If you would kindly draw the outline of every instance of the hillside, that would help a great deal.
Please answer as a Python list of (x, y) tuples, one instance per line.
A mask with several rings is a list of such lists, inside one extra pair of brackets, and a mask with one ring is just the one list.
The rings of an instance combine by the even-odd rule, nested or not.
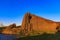
[(23, 31), (24, 31), (25, 36), (26, 35), (35, 34), (41, 34), (46, 33), (50, 34), (54, 34), (59, 30), (56, 29), (58, 25), (59, 27), (60, 23), (58, 22), (53, 21), (45, 18), (41, 17), (31, 14), (29, 12), (25, 14), (22, 22), (22, 26), (21, 26)]
[(2, 34), (19, 34), (21, 36), (31, 36), (38, 35), (46, 33), (50, 34), (54, 34), (59, 31), (60, 31), (60, 22), (55, 22), (51, 20), (41, 17), (35, 15), (28, 12), (24, 15), (24, 17), (22, 23), (22, 25), (20, 26), (16, 26), (16, 24), (12, 24), (8, 26), (4, 29), (3, 28)]

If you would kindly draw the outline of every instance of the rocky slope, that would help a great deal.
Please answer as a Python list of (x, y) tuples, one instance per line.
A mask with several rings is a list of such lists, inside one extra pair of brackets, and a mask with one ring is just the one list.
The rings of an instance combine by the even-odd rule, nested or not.
[(53, 34), (57, 32), (57, 28), (56, 30), (57, 26), (59, 26), (60, 23), (59, 22), (55, 22), (51, 20), (46, 19), (35, 15), (28, 13), (26, 13), (22, 22), (22, 30), (23, 30), (25, 35), (29, 35), (30, 33), (33, 34), (37, 34), (48, 33)]
[(21, 26), (16, 26), (16, 24), (12, 24), (8, 26), (4, 29), (3, 29), (2, 33), (5, 34), (19, 34), (21, 29)]
[(60, 29), (60, 22), (55, 22), (51, 20), (46, 19), (32, 14), (31, 15), (28, 11), (24, 16), (22, 23), (22, 25), (17, 27), (16, 24), (9, 25), (9, 26), (4, 29), (3, 29), (2, 33), (7, 34), (17, 34), (28, 35), (39, 34), (48, 33), (53, 34), (57, 32), (58, 31), (60, 31), (59, 27)]

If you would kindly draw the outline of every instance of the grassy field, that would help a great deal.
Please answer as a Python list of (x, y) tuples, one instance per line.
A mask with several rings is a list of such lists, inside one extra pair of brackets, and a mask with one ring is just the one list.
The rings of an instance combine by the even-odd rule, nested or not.
[(43, 35), (31, 36), (29, 36), (21, 38), (15, 39), (18, 40), (60, 40), (60, 33), (52, 34), (48, 34), (44, 33)]

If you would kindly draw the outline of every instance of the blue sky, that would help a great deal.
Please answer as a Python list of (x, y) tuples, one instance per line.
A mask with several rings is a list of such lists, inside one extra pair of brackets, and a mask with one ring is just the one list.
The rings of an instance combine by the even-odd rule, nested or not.
[(7, 25), (14, 23), (17, 23), (15, 24), (20, 25), (22, 22), (23, 17), (26, 12), (29, 12), (38, 16), (39, 16), (52, 20), (56, 21), (60, 21), (60, 0), (0, 0), (0, 23), (4, 23), (2, 24)]

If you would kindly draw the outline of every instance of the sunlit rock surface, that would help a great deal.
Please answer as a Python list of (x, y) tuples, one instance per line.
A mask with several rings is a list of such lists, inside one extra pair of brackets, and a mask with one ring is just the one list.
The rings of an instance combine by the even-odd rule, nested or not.
[(46, 19), (42, 17), (37, 16), (29, 13), (28, 11), (24, 16), (22, 23), (22, 25), (20, 26), (16, 26), (16, 24), (13, 24), (8, 26), (4, 29), (3, 29), (2, 33), (5, 34), (15, 34), (28, 35), (41, 34), (46, 33), (53, 34), (57, 32), (58, 31), (60, 31), (60, 22), (55, 22), (51, 20)]
[(23, 29), (25, 36), (27, 33), (27, 35), (31, 33), (35, 33), (33, 34), (37, 33), (36, 34), (48, 33), (53, 34), (57, 32), (57, 28), (56, 30), (57, 27), (60, 23), (55, 22), (51, 20), (46, 19), (32, 14), (31, 15), (28, 11), (24, 16), (22, 23), (22, 31)]
[(16, 24), (11, 24), (13, 25), (8, 26), (4, 29), (2, 33), (5, 34), (19, 34), (21, 29), (21, 26), (16, 26)]

